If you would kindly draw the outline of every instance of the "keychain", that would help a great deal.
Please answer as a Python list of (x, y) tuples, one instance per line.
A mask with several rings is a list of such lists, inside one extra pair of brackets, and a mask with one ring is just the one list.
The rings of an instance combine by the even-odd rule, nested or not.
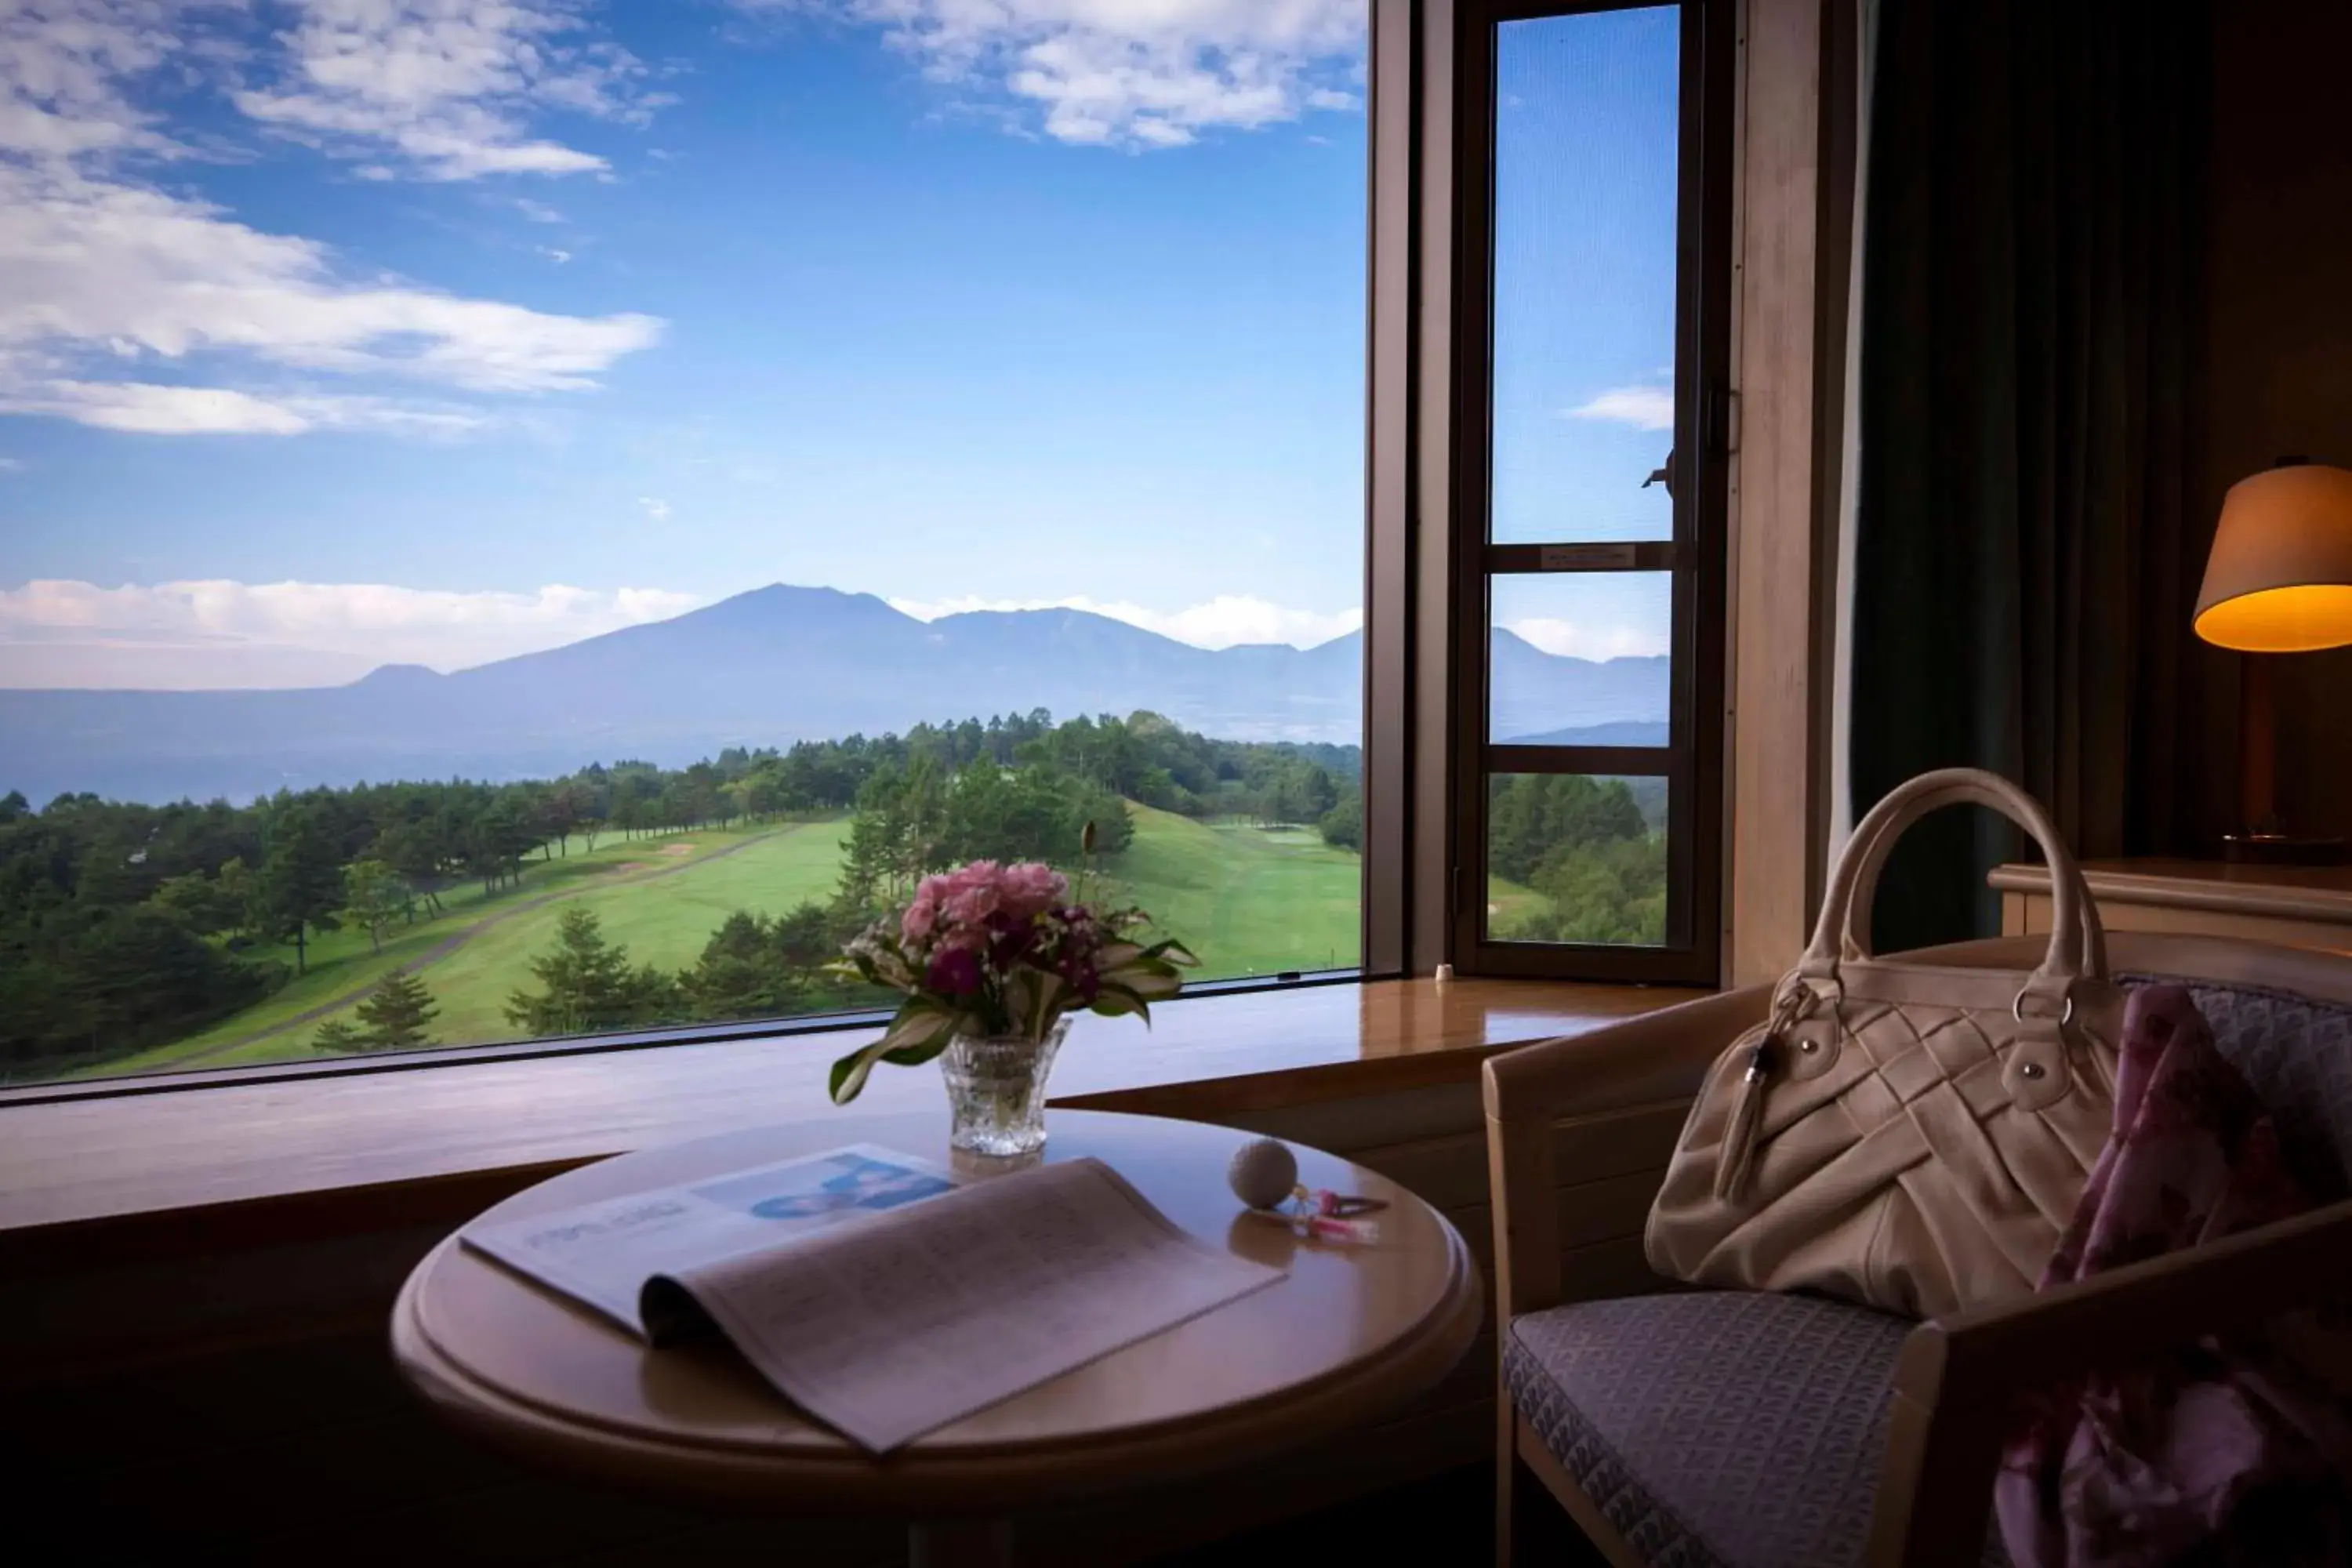
[(1298, 1182), (1296, 1158), (1286, 1145), (1275, 1139), (1260, 1139), (1237, 1150), (1229, 1168), (1229, 1185), (1253, 1213), (1286, 1224), (1303, 1237), (1366, 1243), (1379, 1238), (1378, 1222), (1367, 1217), (1389, 1206), (1385, 1200), (1307, 1187)]

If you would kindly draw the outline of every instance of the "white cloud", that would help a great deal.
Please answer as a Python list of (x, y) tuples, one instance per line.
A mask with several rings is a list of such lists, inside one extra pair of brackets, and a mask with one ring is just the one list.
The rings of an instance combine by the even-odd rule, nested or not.
[(158, 68), (178, 47), (180, 39), (167, 24), (178, 19), (154, 0), (19, 0), (0, 7), (0, 151), (55, 159), (132, 150), (166, 153), (176, 148), (123, 100), (120, 85), (126, 78)]
[(516, 209), (530, 221), (541, 224), (561, 224), (567, 221), (563, 213), (551, 205), (525, 197), (517, 197), (514, 203)]
[[(109, 588), (74, 580), (36, 580), (16, 589), (0, 589), (0, 647), (41, 650), (41, 668), (100, 672), (111, 686), (176, 686), (189, 683), (173, 666), (194, 651), (211, 667), (283, 670), (269, 685), (348, 679), (354, 668), (404, 661), (447, 670), (551, 647), (684, 612), (703, 602), (698, 595), (659, 589), (593, 590), (553, 584), (530, 593), (436, 591), (376, 584), (188, 581)], [(21, 655), (0, 663), (22, 680), (29, 658)]]
[(266, 398), (230, 389), (121, 382), (96, 383), (58, 379), (19, 388), (0, 384), (0, 413), (47, 415), (105, 429), (158, 435), (225, 434), (295, 435), (320, 428), (364, 429), (422, 437), (456, 437), (478, 430), (491, 423), (489, 416), (464, 406), (408, 403), (373, 396), (300, 395)]
[(636, 501), (650, 520), (656, 523), (666, 523), (671, 517), (671, 508), (668, 502), (661, 499), (649, 497), (639, 497)]
[(237, 109), (257, 121), (340, 153), (395, 152), (415, 173), (435, 180), (465, 180), (502, 174), (562, 174), (604, 172), (610, 164), (603, 156), (530, 134), (528, 116), (548, 109), (639, 125), (669, 98), (648, 90), (649, 68), (620, 46), (585, 35), (585, 22), (568, 0), (308, 0), (298, 24), (281, 37), (289, 61), (279, 80), (233, 94)]
[(123, 383), (100, 384), (52, 379), (27, 392), (0, 387), (0, 412), (59, 416), (100, 428), (156, 434), (225, 433), (295, 434), (310, 427), (308, 421), (285, 406), (232, 390)]
[[(1181, 145), (1213, 129), (1256, 129), (1314, 110), (1354, 108), (1363, 67), (1367, 0), (782, 0), (782, 9), (823, 8), (884, 29), (887, 41), (919, 62), (927, 77), (944, 84), (1007, 95), (1037, 117), (1045, 134), (1066, 142), (1147, 148)], [(747, 10), (776, 10), (779, 0), (738, 0)]]
[(1504, 628), (1515, 633), (1546, 653), (1591, 660), (1604, 660), (1622, 657), (1644, 657), (1669, 653), (1669, 641), (1661, 632), (1628, 626), (1608, 626), (1549, 617), (1526, 617), (1504, 622)]
[(537, 252), (559, 266), (568, 263), (572, 258), (572, 252), (558, 247), (536, 247)]
[[(662, 323), (646, 314), (562, 315), (360, 272), (316, 240), (253, 228), (220, 207), (147, 184), (128, 171), (134, 163), (185, 154), (131, 99), (150, 79), (184, 90), (236, 57), (203, 27), (234, 9), (125, 0), (44, 0), (0, 7), (0, 411), (68, 418), (105, 428), (163, 434), (295, 433), (329, 426), (446, 436), (492, 423), (484, 412), (385, 395), (381, 388), (321, 390), (316, 377), (393, 377), (480, 395), (584, 390), (616, 360), (656, 342)], [(606, 56), (539, 39), (504, 9), (480, 16), (454, 5), (427, 30), (444, 47), (438, 68), (417, 47), (378, 61), (381, 92), (441, 101), (461, 82), (501, 79), (467, 49), (480, 28), (505, 26), (508, 44), (553, 58), (524, 72), (530, 96), (608, 112), (623, 100), (578, 80), (583, 70), (619, 70)], [(393, 34), (425, 13), (367, 0), (320, 0), (293, 36), (342, 20), (393, 17)], [(574, 25), (552, 11), (551, 32)]]
[(1223, 595), (1174, 611), (1162, 611), (1124, 601), (1102, 602), (1083, 595), (1049, 599), (991, 599), (968, 595), (931, 601), (894, 598), (887, 601), (899, 611), (926, 622), (958, 614), (1061, 608), (1077, 610), (1114, 618), (1202, 647), (1213, 649), (1245, 644), (1287, 643), (1306, 648), (1360, 628), (1361, 610), (1325, 613), (1290, 609), (1251, 595)]
[(175, 360), (203, 350), (236, 351), (281, 366), (343, 374), (394, 374), (478, 391), (582, 390), (614, 360), (656, 342), (662, 323), (645, 314), (570, 317), (390, 281), (352, 281), (337, 276), (328, 248), (311, 240), (254, 230), (210, 206), (125, 183), (0, 164), (0, 270), (12, 283), (0, 300), (0, 353), (103, 345), (128, 358), (147, 353)]
[(1567, 416), (1623, 423), (1643, 431), (1671, 431), (1675, 422), (1675, 400), (1672, 386), (1633, 385), (1605, 390), (1583, 405), (1564, 411)]
[(21, 459), (11, 457), (0, 457), (0, 473), (5, 473), (22, 471), (26, 466)]

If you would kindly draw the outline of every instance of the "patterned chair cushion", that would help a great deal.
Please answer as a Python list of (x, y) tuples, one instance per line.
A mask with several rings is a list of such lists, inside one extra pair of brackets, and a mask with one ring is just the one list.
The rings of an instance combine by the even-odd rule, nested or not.
[(2129, 973), (2117, 977), (2125, 986), (2163, 981), (2184, 985), (2213, 1030), (2218, 1047), (2247, 1079), (2275, 1120), (2284, 1154), (2292, 1171), (2318, 1202), (2336, 1201), (2352, 1193), (2352, 1007), (2285, 993), (2187, 978)]
[[(1513, 1400), (1572, 1479), (1645, 1562), (1659, 1568), (1832, 1568), (1862, 1563), (1890, 1416), (1889, 1379), (1909, 1321), (1869, 1310), (1811, 1297), (1727, 1291), (1590, 1300), (1517, 1318), (1503, 1350), (1504, 1376)], [(2006, 1564), (1996, 1532), (1989, 1536), (1984, 1563)]]

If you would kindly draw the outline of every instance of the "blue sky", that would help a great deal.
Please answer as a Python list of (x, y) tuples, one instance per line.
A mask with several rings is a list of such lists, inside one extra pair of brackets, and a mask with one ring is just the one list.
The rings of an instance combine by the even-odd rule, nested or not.
[[(876, 592), (924, 614), (989, 605), (1081, 602), (1201, 643), (1319, 640), (1353, 626), (1360, 593), (1364, 180), (1361, 0), (792, 0), (770, 5), (341, 0), (184, 9), (119, 0), (40, 0), (0, 23), (0, 684), (311, 684), (401, 658), (452, 668), (666, 614), (777, 579)], [(1664, 454), (1659, 371), (1670, 356), (1672, 20), (1649, 13), (1515, 27), (1505, 47), (1496, 509), (1501, 537), (1639, 537), (1662, 529), (1663, 499), (1631, 489)], [(1664, 634), (1646, 595), (1520, 618), (1556, 652), (1654, 651)], [(1561, 289), (1562, 267), (1608, 286)]]

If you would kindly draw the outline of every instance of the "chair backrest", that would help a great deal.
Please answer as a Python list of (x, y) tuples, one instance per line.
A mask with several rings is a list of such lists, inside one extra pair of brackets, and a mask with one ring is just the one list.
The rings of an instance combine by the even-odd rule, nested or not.
[[(2239, 1068), (2273, 1114), (2287, 1164), (2317, 1200), (2328, 1201), (2352, 1195), (2352, 953), (2292, 948), (2223, 938), (2116, 931), (2108, 937), (2112, 970), (2125, 986), (2169, 982), (2186, 986), (2211, 1026), (2221, 1052)], [(1998, 938), (1931, 950), (1936, 962), (2016, 967), (2042, 952), (2046, 936)]]

